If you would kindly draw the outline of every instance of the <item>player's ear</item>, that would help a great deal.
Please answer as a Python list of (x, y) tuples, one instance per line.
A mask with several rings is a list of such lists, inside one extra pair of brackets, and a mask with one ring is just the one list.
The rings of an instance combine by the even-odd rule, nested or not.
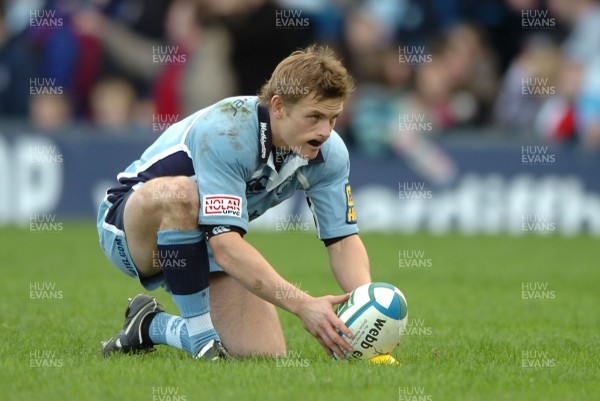
[(283, 117), (284, 109), (284, 105), (282, 100), (280, 96), (278, 95), (274, 95), (271, 99), (271, 110), (274, 116), (279, 119)]

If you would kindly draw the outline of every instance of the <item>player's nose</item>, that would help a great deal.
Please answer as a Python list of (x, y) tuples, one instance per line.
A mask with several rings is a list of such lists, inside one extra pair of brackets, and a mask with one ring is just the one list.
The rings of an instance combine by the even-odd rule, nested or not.
[(330, 125), (328, 124), (321, 128), (319, 135), (322, 141), (326, 141), (330, 136), (333, 129), (334, 128)]

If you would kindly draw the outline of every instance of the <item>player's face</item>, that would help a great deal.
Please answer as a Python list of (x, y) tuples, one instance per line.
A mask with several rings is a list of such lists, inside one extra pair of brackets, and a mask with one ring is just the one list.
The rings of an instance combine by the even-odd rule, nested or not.
[(343, 109), (343, 99), (327, 99), (317, 100), (308, 95), (294, 105), (290, 106), (282, 106), (280, 111), (274, 113), (277, 120), (277, 133), (274, 137), (274, 142), (275, 146), (288, 149), (302, 157), (309, 159), (313, 159), (317, 156), (320, 149), (323, 144), (330, 136), (337, 118), (341, 113)]

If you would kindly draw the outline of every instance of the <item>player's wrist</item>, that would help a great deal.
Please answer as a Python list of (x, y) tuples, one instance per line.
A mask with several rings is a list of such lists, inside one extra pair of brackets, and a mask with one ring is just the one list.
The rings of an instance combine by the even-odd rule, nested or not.
[(301, 313), (305, 308), (308, 303), (315, 299), (309, 295), (301, 290), (297, 290), (297, 296), (288, 298), (285, 303), (286, 304), (281, 306), (288, 311), (299, 317)]

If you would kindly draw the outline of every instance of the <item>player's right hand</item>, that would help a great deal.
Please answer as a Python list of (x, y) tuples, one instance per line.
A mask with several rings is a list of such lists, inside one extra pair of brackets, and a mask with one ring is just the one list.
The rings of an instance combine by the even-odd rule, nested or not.
[(303, 302), (296, 314), (302, 321), (305, 329), (313, 335), (319, 342), (329, 356), (333, 356), (333, 352), (345, 360), (345, 353), (342, 349), (352, 352), (352, 347), (339, 335), (338, 330), (348, 337), (352, 337), (352, 333), (340, 319), (336, 315), (333, 310), (333, 306), (344, 302), (349, 299), (350, 294), (338, 295), (340, 296), (307, 297)]

